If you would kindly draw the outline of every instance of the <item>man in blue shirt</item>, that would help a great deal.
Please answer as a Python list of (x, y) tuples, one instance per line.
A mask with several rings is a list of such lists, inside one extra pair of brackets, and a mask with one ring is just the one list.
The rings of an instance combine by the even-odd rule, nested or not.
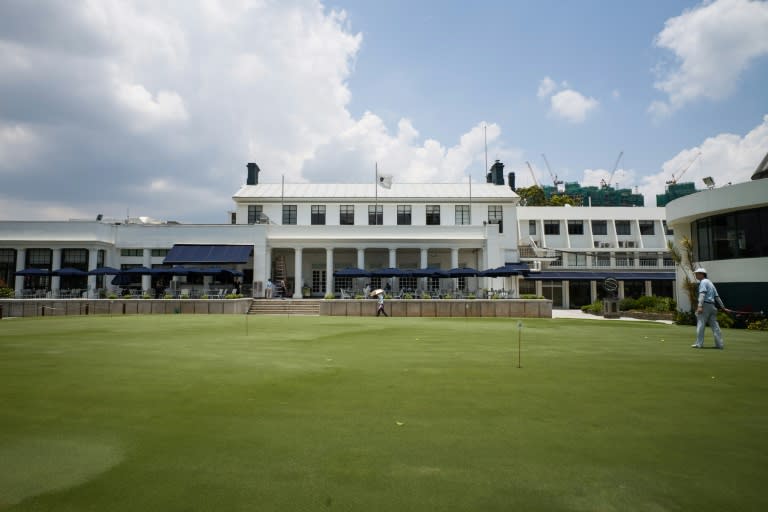
[(717, 320), (717, 305), (727, 311), (720, 298), (714, 285), (707, 277), (706, 269), (699, 267), (694, 272), (696, 278), (699, 282), (698, 295), (698, 303), (696, 311), (697, 322), (696, 341), (692, 346), (694, 348), (703, 348), (705, 326), (709, 325), (713, 333), (716, 349), (724, 349), (721, 330)]

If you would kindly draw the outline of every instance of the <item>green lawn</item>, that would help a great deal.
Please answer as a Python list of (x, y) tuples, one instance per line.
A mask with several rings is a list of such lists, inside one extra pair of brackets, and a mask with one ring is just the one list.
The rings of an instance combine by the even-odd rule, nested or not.
[(530, 319), (522, 322), (522, 368), (518, 368), (517, 319), (454, 319), (157, 315), (152, 316), (7, 319), (0, 321), (0, 510), (111, 511), (453, 511), (760, 511), (768, 509), (768, 342), (766, 332), (725, 330), (725, 351), (691, 349), (695, 328), (644, 322)]

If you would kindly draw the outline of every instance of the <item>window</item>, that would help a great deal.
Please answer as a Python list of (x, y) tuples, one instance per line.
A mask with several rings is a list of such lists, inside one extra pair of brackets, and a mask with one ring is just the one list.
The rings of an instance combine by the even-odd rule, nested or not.
[(529, 231), (529, 235), (536, 235), (536, 221), (534, 220), (530, 220), (528, 221)]
[(607, 226), (607, 220), (592, 220), (591, 222), (593, 235), (608, 235)]
[(616, 231), (617, 235), (631, 235), (630, 220), (616, 220), (615, 223)]
[(405, 276), (399, 278), (399, 285), (400, 289), (409, 292), (413, 292), (417, 287), (417, 278), (412, 276)]
[(143, 249), (121, 249), (120, 254), (123, 257), (143, 257)]
[(169, 253), (170, 249), (152, 249), (151, 252), (151, 256), (154, 257), (165, 257)]
[(469, 205), (455, 205), (455, 225), (467, 225), (471, 224), (470, 215), (470, 209)]
[(503, 207), (500, 205), (488, 205), (488, 222), (491, 224), (498, 224), (499, 228), (499, 233), (503, 233)]
[(297, 225), (297, 205), (283, 205), (282, 214), (282, 225)]
[(695, 239), (694, 252), (696, 259), (700, 261), (761, 257), (768, 256), (768, 208), (763, 207), (724, 214), (701, 219), (694, 222), (692, 226), (692, 234)]
[(560, 222), (557, 220), (544, 220), (544, 234), (549, 235), (560, 235)]
[(326, 225), (326, 205), (311, 205), (311, 225)]
[(397, 205), (397, 225), (411, 225), (412, 220), (411, 219), (411, 205)]
[(354, 225), (354, 205), (340, 205), (340, 219), (339, 221), (340, 225)]
[(87, 270), (88, 256), (88, 249), (63, 249), (61, 253), (61, 264), (62, 268), (69, 267), (79, 268), (82, 270)]
[(334, 289), (335, 293), (341, 293), (341, 289), (347, 290), (351, 290), (352, 286), (352, 277), (335, 277), (334, 282)]
[(368, 205), (368, 225), (383, 225), (383, 205)]
[(24, 267), (31, 267), (40, 268), (47, 266), (51, 264), (52, 255), (50, 249), (27, 249), (26, 255), (27, 265)]
[(639, 225), (640, 235), (655, 235), (654, 221), (650, 220), (640, 220)]
[(584, 235), (584, 228), (583, 221), (579, 220), (568, 220), (568, 235)]
[(426, 205), (426, 225), (440, 225), (440, 205)]
[(263, 205), (248, 205), (248, 224), (253, 224), (260, 223), (260, 220), (263, 213)]
[(587, 257), (585, 253), (569, 253), (567, 258), (569, 267), (585, 267), (587, 264)]
[(665, 235), (671, 236), (674, 235), (674, 231), (670, 228), (669, 227), (666, 220), (662, 220), (663, 227)]
[(0, 263), (15, 263), (15, 254), (16, 254), (14, 249), (0, 249)]

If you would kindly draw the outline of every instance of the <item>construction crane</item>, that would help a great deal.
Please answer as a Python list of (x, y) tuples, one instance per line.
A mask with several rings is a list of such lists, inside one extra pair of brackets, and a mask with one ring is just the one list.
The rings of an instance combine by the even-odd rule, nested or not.
[(563, 184), (563, 180), (558, 180), (557, 174), (556, 176), (552, 171), (545, 155), (546, 154), (542, 154), (542, 156), (545, 162), (546, 166), (553, 181), (555, 189), (559, 190), (558, 187), (559, 185)]
[(610, 187), (615, 173), (618, 167), (620, 161), (623, 155), (623, 149), (619, 154), (614, 165), (608, 181), (606, 185), (606, 187)]
[(675, 185), (682, 177), (685, 173), (692, 165), (701, 155), (701, 151), (699, 151), (689, 163), (682, 168), (681, 168), (676, 177), (673, 173), (672, 179), (666, 182), (667, 185)]
[(534, 182), (535, 186), (539, 188), (542, 188), (538, 181), (537, 180), (534, 172), (531, 165), (527, 160), (526, 163), (526, 164), (528, 167)]

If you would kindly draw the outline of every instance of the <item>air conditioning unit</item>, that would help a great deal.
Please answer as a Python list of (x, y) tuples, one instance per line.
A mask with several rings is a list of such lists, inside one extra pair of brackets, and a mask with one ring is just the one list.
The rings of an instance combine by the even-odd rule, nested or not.
[(601, 242), (600, 244), (600, 248), (610, 248), (611, 246), (609, 242)]
[(602, 245), (602, 243), (598, 241), (594, 241), (594, 248), (600, 248)]
[(635, 248), (636, 243), (634, 242), (636, 241), (626, 241), (626, 248)]
[(541, 261), (537, 260), (532, 262), (532, 264), (529, 269), (530, 272), (541, 272)]

